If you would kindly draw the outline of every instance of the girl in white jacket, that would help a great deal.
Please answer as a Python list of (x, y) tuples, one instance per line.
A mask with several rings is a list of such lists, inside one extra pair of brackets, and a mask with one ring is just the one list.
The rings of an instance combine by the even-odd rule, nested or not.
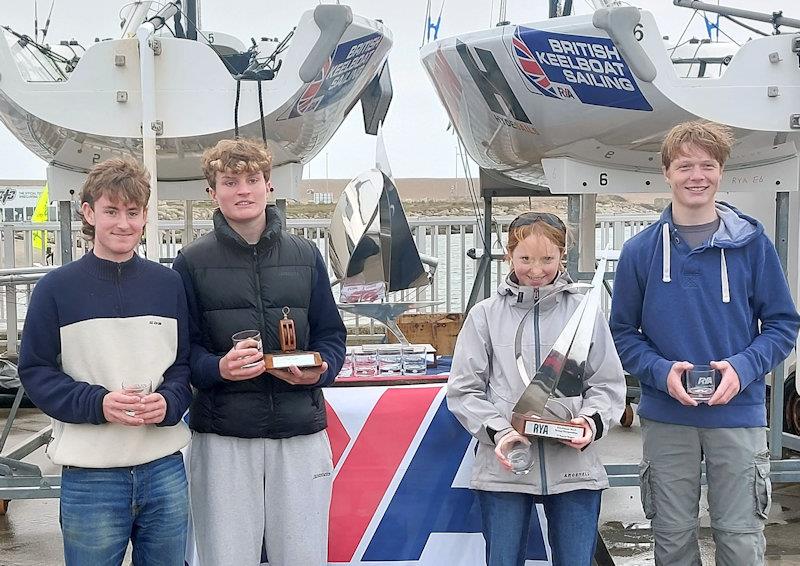
[[(626, 382), (605, 318), (598, 312), (580, 395), (549, 401), (546, 410), (557, 418), (569, 420), (583, 427), (583, 437), (569, 441), (540, 438), (530, 441), (510, 426), (512, 409), (525, 387), (516, 366), (514, 346), (515, 333), (524, 315), (532, 308), (523, 337), (523, 357), (536, 371), (583, 297), (567, 285), (572, 282), (563, 269), (567, 236), (566, 227), (556, 215), (530, 212), (518, 216), (510, 225), (507, 256), (512, 270), (493, 296), (479, 303), (470, 311), (456, 345), (447, 391), (448, 408), (478, 441), (471, 484), (480, 501), (487, 566), (524, 566), (531, 515), (535, 502), (543, 504), (548, 523), (548, 538), (554, 566), (590, 566), (595, 547), (601, 490), (609, 486), (607, 477), (595, 449), (595, 444), (623, 414)], [(514, 474), (505, 455), (512, 444), (531, 444), (534, 463), (528, 474)]]

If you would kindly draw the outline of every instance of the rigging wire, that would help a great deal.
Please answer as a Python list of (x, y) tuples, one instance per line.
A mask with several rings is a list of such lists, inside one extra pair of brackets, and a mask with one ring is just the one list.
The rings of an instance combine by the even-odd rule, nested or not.
[(293, 28), (282, 41), (278, 44), (273, 52), (264, 60), (263, 65), (268, 69), (273, 70), (276, 74), (281, 65), (274, 67), (273, 66), (278, 55), (287, 49), (290, 39), (292, 38), (296, 28)]
[(725, 32), (721, 30), (720, 29), (720, 33), (722, 33), (725, 37), (729, 39), (738, 46), (741, 47), (742, 44), (737, 41)]
[(694, 10), (692, 15), (687, 23), (686, 27), (685, 27), (676, 43), (676, 46), (671, 49), (670, 55), (669, 53), (670, 58), (674, 55), (675, 51), (686, 33), (695, 16), (696, 16), (699, 10)]
[[(694, 52), (691, 57), (693, 59), (697, 58), (697, 56), (703, 44), (704, 43), (698, 43), (698, 44)], [(690, 63), (686, 73), (685, 78), (689, 78), (692, 69), (695, 62), (691, 62), (693, 63)], [(703, 72), (702, 71), (702, 67), (701, 65), (699, 73)]]
[[(34, 59), (41, 65), (41, 69), (49, 76), (51, 80), (55, 82), (59, 82), (68, 79), (61, 69), (61, 68), (56, 65), (53, 66), (58, 70), (59, 76), (54, 75), (51, 69), (47, 66), (41, 63), (38, 59), (30, 44), (29, 44), (24, 47), (25, 50), (30, 52)], [(38, 51), (46, 56), (48, 55)]]
[(442, 16), (443, 10), (446, 0), (442, 0), (442, 3), (441, 3), (437, 21), (436, 31), (435, 36), (435, 40), (438, 36), (438, 26), (440, 25)]
[(240, 99), (241, 80), (237, 78), (236, 81), (236, 95), (234, 109), (234, 139), (239, 139), (239, 126), (238, 115)]
[(426, 40), (428, 29), (428, 23), (430, 20), (431, 4), (431, 0), (427, 0), (426, 12), (423, 25), (423, 29), (420, 47), (424, 46)]
[(51, 3), (46, 22), (44, 27), (42, 31), (42, 42), (44, 42), (49, 29), (49, 27), (55, 3), (55, 0), (51, 0)]
[[(72, 61), (57, 53), (50, 48), (35, 41), (27, 35), (18, 33), (8, 26), (0, 26), (0, 28), (4, 29), (18, 39), (21, 48), (29, 52), (34, 59), (40, 64), (42, 68), (50, 77), (54, 81), (67, 80), (65, 72), (55, 63), (59, 63), (66, 66)], [(58, 72), (59, 76), (54, 75), (49, 68), (40, 61), (36, 52), (49, 60)]]
[(479, 198), (476, 192), (470, 170), (465, 147), (459, 136), (456, 134), (459, 152), (458, 154), (461, 160), (467, 187), (473, 207), (473, 211), (477, 221), (477, 229), (480, 239), (484, 252), (487, 248), (483, 232), (483, 216), (480, 209)]
[(260, 124), (261, 128), (262, 140), (265, 146), (267, 145), (267, 141), (266, 128), (264, 114), (263, 102), (262, 89), (262, 80), (258, 79), (257, 83), (259, 110)]
[(168, 23), (164, 22), (163, 27), (165, 28), (171, 33), (172, 37), (177, 37), (175, 32), (170, 26)]

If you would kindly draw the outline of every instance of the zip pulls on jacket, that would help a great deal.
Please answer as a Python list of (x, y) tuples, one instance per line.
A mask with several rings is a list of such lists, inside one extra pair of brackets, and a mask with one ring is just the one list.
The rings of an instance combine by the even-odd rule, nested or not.
[[(539, 288), (534, 288), (534, 293), (533, 297), (534, 301), (533, 325), (534, 339), (535, 367), (539, 368), (541, 364), (541, 339), (539, 325), (540, 305), (539, 301), (540, 297), (540, 292)], [(538, 449), (539, 459), (540, 477), (541, 481), (542, 495), (547, 495), (547, 476), (545, 462), (545, 448), (543, 438), (536, 439)]]
[[(669, 283), (672, 281), (670, 272), (671, 268), (671, 236), (669, 223), (664, 222), (662, 226), (662, 282)], [(719, 247), (720, 255), (721, 285), (721, 298), (723, 303), (730, 303), (730, 299), (729, 278), (724, 248)], [(706, 248), (714, 248), (713, 243), (713, 236), (710, 244)], [(689, 253), (694, 253), (694, 249)]]
[[(256, 284), (258, 309), (261, 328), (261, 332), (264, 332), (266, 328), (266, 322), (264, 317), (263, 302), (261, 294), (261, 281), (258, 262), (258, 253), (257, 244), (251, 245), (253, 260), (253, 266)], [(268, 395), (270, 413), (274, 411), (274, 403), (272, 394)], [(267, 383), (271, 386), (271, 382), (267, 379)]]
[(122, 273), (123, 266), (122, 263), (116, 263), (116, 276), (115, 285), (117, 293), (118, 315), (123, 317), (124, 311), (124, 299), (122, 289), (123, 274)]

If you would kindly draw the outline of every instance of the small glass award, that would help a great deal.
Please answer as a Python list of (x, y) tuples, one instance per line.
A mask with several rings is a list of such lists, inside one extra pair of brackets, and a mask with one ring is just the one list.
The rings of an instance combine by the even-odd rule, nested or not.
[(295, 366), (299, 368), (310, 367), (316, 367), (322, 365), (322, 360), (319, 352), (302, 351), (298, 351), (294, 321), (288, 317), (290, 311), (289, 307), (282, 307), (283, 317), (279, 322), (278, 331), (281, 349), (281, 353), (269, 353), (264, 355), (265, 366), (267, 370), (274, 369), (285, 369), (291, 366)]
[(715, 391), (717, 378), (717, 370), (709, 365), (705, 365), (695, 364), (692, 369), (685, 371), (686, 385), (686, 390), (690, 397), (699, 403), (707, 403), (713, 395)]

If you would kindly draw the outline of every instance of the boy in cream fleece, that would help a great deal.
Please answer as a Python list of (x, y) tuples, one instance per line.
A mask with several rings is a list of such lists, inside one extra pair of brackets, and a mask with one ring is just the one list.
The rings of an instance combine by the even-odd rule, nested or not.
[[(134, 565), (180, 566), (184, 563), (188, 509), (187, 483), (180, 449), (188, 443), (190, 431), (182, 419), (191, 399), (188, 360), (188, 314), (182, 281), (174, 271), (139, 257), (134, 251), (140, 240), (147, 216), (146, 206), (150, 193), (148, 173), (134, 161), (114, 158), (94, 167), (81, 192), (84, 234), (94, 243), (91, 253), (46, 275), (36, 286), (30, 302), (21, 345), (19, 376), (31, 400), (53, 419), (53, 438), (46, 451), (54, 463), (63, 465), (60, 512), (66, 565), (120, 565), (131, 540)], [(135, 393), (122, 387), (132, 382), (147, 382), (152, 392)]]

